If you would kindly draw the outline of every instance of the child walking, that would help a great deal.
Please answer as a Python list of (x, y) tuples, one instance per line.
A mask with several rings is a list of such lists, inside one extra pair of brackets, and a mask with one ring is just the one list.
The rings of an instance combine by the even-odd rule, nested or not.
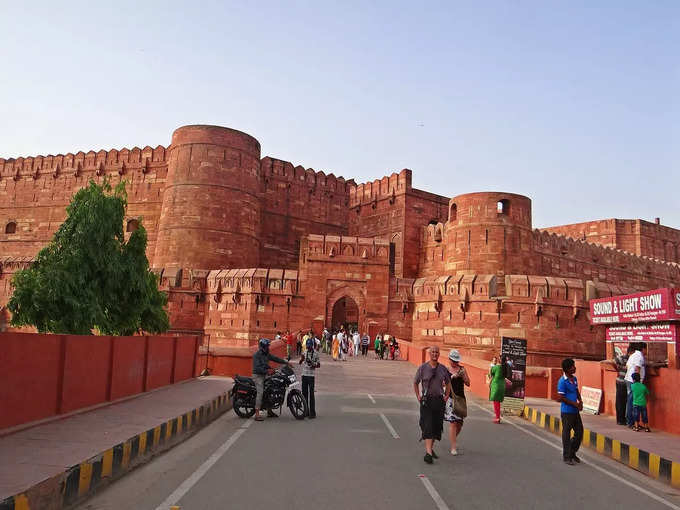
[(633, 384), (631, 385), (631, 389), (633, 396), (633, 415), (634, 425), (633, 430), (637, 431), (642, 430), (649, 432), (651, 431), (648, 425), (647, 400), (649, 392), (646, 386), (640, 382), (640, 373), (632, 373)]

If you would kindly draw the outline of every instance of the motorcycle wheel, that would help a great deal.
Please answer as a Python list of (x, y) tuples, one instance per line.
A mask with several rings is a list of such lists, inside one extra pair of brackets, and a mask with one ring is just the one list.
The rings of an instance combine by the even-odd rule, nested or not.
[(252, 417), (255, 413), (255, 408), (245, 400), (240, 398), (236, 398), (233, 403), (233, 408), (236, 415), (242, 418), (248, 418)]
[(308, 408), (307, 403), (299, 389), (294, 389), (289, 392), (288, 399), (288, 406), (295, 419), (299, 420), (303, 420), (308, 413)]

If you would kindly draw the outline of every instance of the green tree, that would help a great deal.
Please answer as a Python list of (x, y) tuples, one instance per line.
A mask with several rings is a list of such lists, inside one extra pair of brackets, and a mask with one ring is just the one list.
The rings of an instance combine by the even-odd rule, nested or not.
[(88, 186), (78, 191), (67, 208), (67, 218), (58, 229), (49, 245), (40, 251), (31, 267), (16, 273), (12, 281), (15, 290), (8, 304), (14, 326), (35, 326), (38, 331), (65, 334), (92, 334), (93, 330), (105, 335), (129, 335), (139, 332), (159, 333), (169, 329), (169, 320), (166, 312), (167, 296), (158, 289), (158, 277), (151, 271), (145, 253), (147, 242), (147, 233), (139, 219), (139, 226), (125, 243), (123, 224), (127, 202), (124, 182), (119, 183), (113, 191), (107, 180), (101, 186), (90, 180)]

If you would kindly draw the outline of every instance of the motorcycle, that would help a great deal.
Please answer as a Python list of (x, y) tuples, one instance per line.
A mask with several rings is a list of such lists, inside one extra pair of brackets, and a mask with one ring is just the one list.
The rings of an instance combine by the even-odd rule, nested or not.
[[(279, 410), (280, 417), (284, 401), (295, 419), (300, 420), (304, 419), (308, 412), (308, 407), (301, 390), (295, 387), (288, 390), (288, 386), (297, 386), (296, 376), (292, 368), (288, 365), (284, 365), (265, 378), (262, 402), (262, 409)], [(250, 377), (235, 375), (234, 380), (234, 385), (231, 391), (234, 412), (241, 418), (250, 418), (255, 414), (256, 390), (254, 380)]]

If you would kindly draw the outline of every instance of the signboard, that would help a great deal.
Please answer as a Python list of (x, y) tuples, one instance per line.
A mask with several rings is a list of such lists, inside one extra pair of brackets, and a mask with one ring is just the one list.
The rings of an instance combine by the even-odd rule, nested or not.
[(580, 391), (583, 404), (583, 411), (590, 414), (599, 414), (600, 405), (602, 396), (602, 390), (585, 386), (583, 386)]
[(628, 325), (607, 326), (606, 331), (606, 343), (632, 342), (661, 343), (675, 342), (677, 338), (678, 325), (671, 323), (656, 323), (652, 324)]
[(590, 300), (590, 324), (636, 323), (641, 322), (649, 322), (673, 320), (680, 320), (680, 292), (669, 288), (663, 288), (645, 292)]
[(504, 413), (519, 416), (524, 408), (526, 364), (527, 343), (525, 339), (502, 337), (501, 354), (501, 361), (506, 381), (505, 397), (502, 403), (502, 409)]

